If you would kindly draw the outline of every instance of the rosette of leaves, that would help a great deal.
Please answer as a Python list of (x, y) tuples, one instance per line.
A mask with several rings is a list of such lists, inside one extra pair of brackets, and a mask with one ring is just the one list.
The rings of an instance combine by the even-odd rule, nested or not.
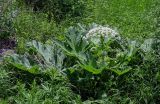
[(58, 69), (62, 69), (63, 67), (63, 61), (65, 57), (65, 56), (61, 50), (62, 49), (58, 49), (58, 47), (54, 44), (48, 45), (50, 44), (43, 44), (34, 40), (31, 42), (27, 43), (27, 48), (26, 46), (27, 51), (26, 53), (22, 55), (18, 54), (13, 54), (15, 55), (10, 56), (10, 60), (9, 61), (11, 64), (19, 69), (27, 71), (33, 74), (38, 74), (47, 70), (45, 69), (51, 69), (53, 68)]

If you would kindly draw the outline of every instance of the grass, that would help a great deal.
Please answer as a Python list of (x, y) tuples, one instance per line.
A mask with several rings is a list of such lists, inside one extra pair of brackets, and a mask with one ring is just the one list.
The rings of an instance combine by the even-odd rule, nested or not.
[[(33, 73), (29, 73), (12, 66), (6, 61), (4, 65), (0, 65), (0, 104), (6, 104), (10, 103), (17, 104), (81, 104), (147, 104), (158, 104), (160, 100), (160, 84), (159, 86), (160, 78), (159, 61), (160, 55), (157, 42), (154, 46), (156, 51), (151, 51), (144, 62), (140, 65), (134, 66), (130, 72), (122, 76), (118, 76), (111, 72), (105, 72), (99, 75), (94, 75), (86, 71), (82, 71), (83, 69), (76, 66), (72, 67), (68, 75), (68, 72), (64, 73), (60, 73), (61, 71), (53, 69), (48, 73), (41, 73), (37, 75)], [(93, 0), (88, 0), (89, 2), (87, 6), (88, 10), (86, 15), (82, 19), (81, 17), (75, 18), (67, 18), (59, 23), (55, 21), (48, 21), (46, 13), (35, 13), (28, 9), (23, 9), (19, 11), (19, 15), (12, 19), (14, 31), (15, 36), (18, 41), (18, 47), (15, 48), (22, 54), (28, 51), (25, 47), (25, 42), (29, 40), (37, 40), (45, 43), (48, 40), (55, 37), (61, 37), (65, 33), (69, 26), (74, 25), (78, 23), (87, 24), (95, 22), (95, 23), (105, 25), (109, 25), (109, 27), (117, 29), (123, 37), (142, 41), (146, 39), (155, 36), (159, 38), (159, 23), (160, 14), (159, 16), (160, 9), (159, 5), (160, 1), (158, 0)], [(65, 70), (71, 65), (76, 63), (77, 60), (73, 57), (68, 58), (68, 56), (65, 59), (65, 61), (69, 60), (70, 61), (64, 65), (68, 67)], [(14, 4), (14, 8), (16, 7)]]
[(114, 0), (95, 0), (93, 12), (91, 13), (91, 17), (86, 21), (99, 23), (101, 24), (108, 25), (114, 28), (118, 28), (117, 29), (123, 36), (125, 36), (136, 39), (144, 38), (148, 38), (154, 35), (154, 18), (152, 12), (153, 9), (154, 11), (154, 0)]

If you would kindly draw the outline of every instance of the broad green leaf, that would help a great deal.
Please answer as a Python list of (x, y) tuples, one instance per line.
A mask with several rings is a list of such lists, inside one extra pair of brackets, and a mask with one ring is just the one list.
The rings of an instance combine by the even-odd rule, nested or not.
[(12, 63), (12, 65), (19, 69), (30, 72), (30, 73), (35, 74), (39, 74), (40, 72), (39, 67), (38, 66), (26, 67), (25, 65), (17, 63)]
[(10, 57), (13, 59), (8, 62), (17, 68), (22, 70), (27, 71), (33, 74), (37, 74), (40, 73), (40, 68), (36, 65), (34, 65), (32, 66), (29, 61), (25, 56), (13, 55), (13, 57)]
[(92, 61), (94, 60), (89, 60), (89, 62), (87, 63), (81, 63), (79, 62), (80, 67), (81, 67), (89, 72), (93, 73), (94, 74), (100, 74), (103, 70), (105, 67), (101, 66), (99, 69), (95, 68), (96, 64), (95, 66), (96, 63)]
[(65, 56), (61, 50), (62, 49), (58, 49), (58, 48), (55, 44), (51, 43), (50, 44), (52, 45), (44, 44), (43, 44), (34, 40), (33, 41), (29, 43), (30, 48), (31, 47), (34, 47), (39, 54), (43, 57), (43, 61), (45, 62), (45, 67), (54, 67), (60, 69), (62, 69), (63, 61), (65, 57)]

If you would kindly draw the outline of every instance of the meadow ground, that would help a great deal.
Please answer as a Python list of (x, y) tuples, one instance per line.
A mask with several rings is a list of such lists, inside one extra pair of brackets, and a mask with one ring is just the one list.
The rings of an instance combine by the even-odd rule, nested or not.
[[(159, 66), (160, 55), (159, 50), (160, 44), (159, 40), (160, 36), (160, 0), (87, 0), (85, 15), (71, 18), (70, 16), (72, 12), (67, 12), (70, 14), (65, 14), (66, 18), (60, 21), (58, 16), (54, 16), (50, 21), (48, 18), (48, 13), (40, 12), (34, 12), (29, 8), (20, 3), (21, 0), (16, 0), (5, 12), (3, 17), (1, 17), (0, 38), (4, 39), (8, 38), (14, 38), (17, 47), (13, 48), (18, 55), (15, 57), (16, 63), (7, 58), (3, 63), (2, 60), (3, 54), (0, 52), (0, 104), (68, 104), (158, 104), (160, 100), (160, 64)], [(77, 23), (86, 25), (94, 23), (101, 25), (107, 26), (118, 31), (123, 38), (124, 36), (124, 46), (126, 50), (116, 56), (116, 58), (113, 58), (108, 54), (107, 58), (100, 54), (107, 50), (111, 53), (118, 51), (109, 44), (105, 44), (107, 47), (96, 46), (97, 49), (90, 51), (90, 47), (88, 47), (75, 37), (71, 37), (77, 34), (77, 36), (84, 33), (77, 27)], [(157, 37), (152, 44), (153, 48), (145, 56), (145, 52), (137, 51), (142, 47), (134, 46), (135, 41), (125, 41), (125, 39), (136, 40), (143, 44), (144, 40)], [(125, 71), (110, 70), (110, 71), (99, 72), (94, 69), (98, 68), (101, 69), (101, 61), (106, 60), (112, 65), (107, 63), (109, 69), (114, 65), (118, 70), (122, 67)], [(40, 43), (32, 42), (32, 47), (25, 43), (32, 40), (36, 40), (42, 42)], [(116, 61), (120, 61), (124, 66), (117, 67)], [(51, 38), (60, 40), (55, 40), (56, 45), (52, 46)], [(86, 63), (82, 61), (84, 56), (88, 58)], [(18, 10), (17, 16), (13, 17), (12, 14), (16, 14), (15, 10)], [(53, 54), (54, 58), (52, 64), (50, 58)], [(120, 56), (120, 59), (118, 55), (125, 55), (126, 59)], [(97, 63), (92, 63), (92, 59), (96, 60)], [(50, 6), (48, 10), (52, 10), (54, 7)], [(50, 51), (51, 47), (54, 48), (54, 52)], [(46, 70), (38, 70), (38, 67)], [(68, 37), (63, 34), (69, 34)], [(72, 7), (76, 8), (76, 4)], [(72, 29), (68, 27), (73, 26)], [(84, 65), (88, 62), (88, 65)]]

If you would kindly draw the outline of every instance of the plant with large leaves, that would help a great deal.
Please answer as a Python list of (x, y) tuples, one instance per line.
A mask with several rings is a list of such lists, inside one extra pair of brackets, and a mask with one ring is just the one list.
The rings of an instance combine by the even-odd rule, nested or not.
[(7, 61), (10, 63), (14, 66), (18, 68), (19, 69), (27, 71), (33, 74), (38, 74), (44, 71), (47, 71), (44, 69), (51, 69), (53, 68), (58, 69), (62, 69), (63, 67), (63, 61), (65, 57), (65, 56), (61, 50), (60, 48), (59, 50), (55, 44), (48, 45), (50, 44), (43, 44), (34, 40), (32, 42), (28, 42), (27, 45), (27, 52), (23, 55), (13, 54), (15, 55), (10, 56), (9, 60)]
[[(31, 42), (27, 43), (28, 49), (27, 47), (28, 52), (24, 55), (14, 55), (13, 54), (11, 63), (15, 66), (21, 69), (31, 71), (31, 73), (36, 73), (37, 71), (35, 70), (40, 70), (48, 68), (65, 69), (77, 65), (81, 67), (83, 69), (94, 74), (100, 74), (105, 70), (111, 71), (117, 74), (118, 75), (122, 75), (130, 71), (133, 67), (137, 65), (141, 62), (143, 62), (143, 59), (145, 44), (141, 45), (138, 42), (127, 39), (112, 37), (111, 38), (108, 34), (106, 40), (104, 36), (99, 33), (96, 35), (100, 34), (100, 38), (95, 38), (100, 40), (101, 41), (97, 44), (91, 40), (87, 39), (84, 38), (88, 32), (88, 28), (85, 27), (79, 24), (78, 27), (70, 27), (68, 31), (64, 36), (64, 40), (53, 39), (55, 40), (49, 44), (43, 44), (34, 40)], [(99, 25), (92, 24), (94, 25), (89, 26), (94, 28), (98, 26)], [(67, 65), (68, 62), (73, 63), (71, 62), (75, 62), (73, 64)], [(64, 60), (65, 58), (65, 62), (64, 64)]]
[(62, 41), (63, 40), (54, 39), (54, 43), (58, 45), (66, 54), (66, 55), (71, 56), (77, 58), (77, 59), (83, 61), (88, 59), (85, 58), (87, 58), (85, 54), (87, 51), (87, 50), (91, 48), (90, 46), (92, 45), (86, 41), (82, 39), (82, 36), (85, 35), (85, 31), (84, 28), (80, 27), (79, 28), (79, 29), (75, 27), (70, 27), (68, 31), (64, 36), (65, 39)]
[[(141, 45), (139, 42), (124, 38), (119, 36), (117, 37), (113, 37), (108, 35), (105, 37), (105, 33), (102, 31), (98, 32), (100, 33), (95, 33), (97, 30), (98, 29), (94, 29), (99, 25), (92, 25), (90, 29), (90, 27), (85, 28), (84, 26), (80, 25), (77, 27), (71, 27), (68, 32), (63, 36), (65, 37), (63, 41), (59, 40), (54, 40), (55, 43), (63, 50), (67, 57), (73, 57), (71, 62), (78, 62), (70, 66), (67, 71), (67, 75), (70, 80), (70, 82), (74, 85), (73, 90), (81, 95), (82, 99), (86, 100), (87, 99), (91, 97), (95, 99), (100, 98), (104, 95), (107, 95), (108, 90), (112, 89), (116, 86), (117, 82), (118, 84), (124, 81), (125, 80), (117, 80), (126, 77), (137, 68), (139, 68), (139, 66), (143, 65), (144, 60), (146, 60), (145, 55), (147, 53), (152, 50), (151, 49), (152, 40), (147, 40)], [(91, 34), (89, 39), (85, 38), (87, 37), (86, 35), (92, 28), (96, 31), (95, 32), (91, 31), (95, 34), (94, 35), (93, 39)], [(99, 34), (99, 37), (95, 36)], [(108, 30), (104, 31), (108, 32)], [(107, 29), (109, 28), (104, 28)]]
[[(67, 56), (75, 57), (75, 61), (79, 62), (77, 64), (82, 68), (89, 72), (93, 73), (94, 74), (102, 74), (100, 73), (104, 70), (109, 70), (116, 73), (116, 74), (121, 75), (126, 73), (129, 72), (133, 65), (134, 64), (130, 65), (129, 64), (138, 58), (140, 59), (141, 58), (143, 54), (141, 51), (141, 49), (139, 45), (138, 47), (138, 42), (119, 38), (113, 37), (107, 37), (107, 41), (102, 35), (99, 37), (100, 42), (99, 44), (95, 44), (95, 42), (88, 40), (87, 40), (84, 38), (88, 31), (88, 29), (81, 25), (77, 26), (79, 27), (71, 27), (64, 37), (65, 37), (64, 41), (56, 40), (53, 41), (57, 44), (57, 45), (61, 47), (61, 49), (65, 52)], [(96, 27), (97, 25), (94, 24), (90, 26), (92, 27)]]
[[(108, 87), (107, 87), (106, 83), (112, 83), (112, 80), (117, 83), (117, 79), (129, 74), (134, 68), (138, 68), (143, 62), (145, 58), (145, 53), (151, 50), (151, 45), (148, 45), (148, 41), (152, 44), (152, 41), (149, 40), (146, 41), (141, 46), (137, 41), (133, 41), (129, 39), (125, 39), (119, 36), (118, 38), (114, 37), (110, 37), (108, 34), (106, 37), (100, 33), (96, 34), (100, 36), (93, 39), (88, 38), (88, 39), (84, 38), (89, 31), (90, 28), (80, 25), (77, 27), (70, 27), (68, 31), (64, 36), (64, 40), (56, 39), (45, 44), (39, 43), (41, 42), (34, 41), (27, 43), (26, 51), (25, 55), (15, 55), (10, 56), (13, 57), (9, 61), (11, 64), (19, 69), (27, 71), (33, 74), (37, 74), (48, 71), (47, 69), (62, 69), (59, 71), (65, 72), (67, 76), (70, 80), (73, 85), (76, 86), (76, 90), (78, 89), (81, 95), (85, 100), (89, 96), (96, 98), (106, 93)], [(94, 28), (98, 25), (90, 26)], [(114, 84), (109, 84), (112, 85)], [(92, 38), (92, 34), (91, 37)]]

